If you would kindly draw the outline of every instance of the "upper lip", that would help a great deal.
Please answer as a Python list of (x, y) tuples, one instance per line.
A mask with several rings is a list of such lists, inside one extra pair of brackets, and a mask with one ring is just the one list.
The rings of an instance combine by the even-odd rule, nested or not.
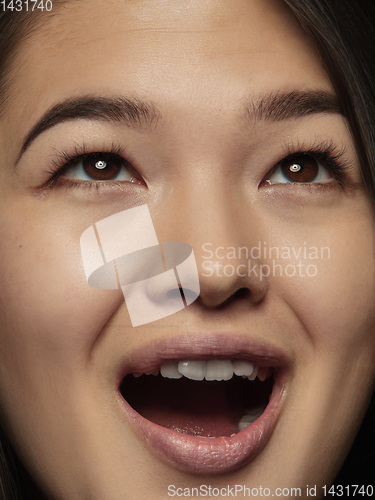
[(161, 366), (164, 362), (176, 360), (221, 359), (244, 359), (260, 367), (262, 366), (274, 368), (275, 371), (284, 370), (290, 365), (290, 360), (283, 350), (266, 341), (239, 334), (227, 333), (194, 333), (155, 341), (131, 351), (122, 362), (118, 379), (118, 387), (126, 375), (133, 373), (150, 373)]

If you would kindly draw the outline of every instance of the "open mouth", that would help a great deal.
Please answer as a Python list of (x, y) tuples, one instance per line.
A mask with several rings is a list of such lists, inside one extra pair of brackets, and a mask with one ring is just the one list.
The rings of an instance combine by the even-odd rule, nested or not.
[(261, 416), (268, 404), (273, 387), (273, 368), (259, 367), (245, 360), (227, 359), (215, 359), (201, 360), (183, 360), (164, 363), (151, 374), (132, 373), (124, 377), (120, 388), (122, 396), (133, 409), (146, 419), (161, 426), (184, 434), (209, 438), (230, 437), (247, 428)]
[(153, 342), (130, 353), (120, 368), (117, 381), (119, 400), (125, 413), (125, 420), (147, 449), (153, 452), (163, 461), (182, 471), (194, 474), (218, 474), (232, 471), (254, 459), (270, 440), (282, 409), (290, 361), (283, 351), (259, 339), (255, 340), (242, 335), (220, 333), (214, 334), (200, 333), (187, 335)]

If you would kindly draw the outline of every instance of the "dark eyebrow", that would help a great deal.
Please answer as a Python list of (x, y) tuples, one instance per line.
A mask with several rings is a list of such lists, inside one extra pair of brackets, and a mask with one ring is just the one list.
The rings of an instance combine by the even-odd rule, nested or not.
[[(134, 127), (151, 126), (156, 125), (161, 118), (161, 114), (153, 104), (134, 99), (122, 97), (106, 97), (84, 96), (75, 98), (70, 98), (57, 104), (47, 111), (29, 132), (23, 142), (16, 164), (29, 146), (40, 134), (58, 124), (66, 121), (80, 119), (92, 119), (117, 123), (124, 122), (129, 126)], [(344, 114), (335, 95), (325, 91), (292, 91), (283, 93), (268, 94), (248, 103), (246, 107), (246, 115), (251, 121), (264, 120), (279, 121), (292, 118), (298, 118), (309, 114), (324, 113), (339, 113)]]
[(310, 114), (327, 113), (340, 114), (345, 115), (336, 95), (326, 91), (319, 90), (317, 91), (293, 91), (282, 93), (269, 94), (262, 96), (257, 100), (250, 102), (247, 106), (247, 114), (249, 119), (253, 121), (266, 120), (278, 121), (295, 118), (300, 118)]
[(93, 119), (101, 121), (118, 122), (125, 122), (128, 126), (137, 127), (156, 125), (161, 115), (153, 104), (143, 102), (137, 99), (131, 99), (123, 97), (102, 97), (85, 96), (65, 100), (49, 109), (29, 132), (23, 142), (17, 163), (23, 154), (33, 141), (43, 132), (58, 124), (69, 120), (78, 119)]

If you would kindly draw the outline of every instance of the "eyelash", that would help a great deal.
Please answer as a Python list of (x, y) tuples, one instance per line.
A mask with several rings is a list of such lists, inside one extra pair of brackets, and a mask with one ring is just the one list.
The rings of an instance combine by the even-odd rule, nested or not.
[(62, 179), (64, 172), (77, 163), (94, 155), (99, 154), (108, 158), (115, 157), (120, 158), (124, 165), (128, 165), (134, 169), (130, 161), (126, 159), (127, 155), (123, 147), (113, 143), (109, 148), (103, 148), (103, 150), (88, 150), (84, 143), (82, 146), (76, 145), (72, 153), (67, 150), (57, 151), (58, 156), (57, 159), (52, 160), (50, 169), (45, 171), (51, 177), (42, 188), (58, 188), (62, 187), (75, 188), (96, 188), (97, 190), (110, 187), (124, 187), (124, 181), (82, 181), (68, 178)]
[[(45, 183), (44, 187), (56, 188), (65, 186), (71, 188), (94, 188), (99, 189), (111, 187), (124, 187), (124, 181), (93, 181), (69, 179), (70, 178), (61, 179), (65, 171), (67, 170), (78, 162), (90, 157), (95, 154), (100, 154), (108, 157), (119, 157), (125, 165), (128, 164), (132, 168), (132, 163), (125, 159), (127, 155), (123, 147), (113, 143), (109, 149), (103, 147), (103, 150), (89, 151), (84, 144), (82, 146), (76, 145), (73, 154), (65, 149), (58, 153), (58, 158), (52, 161), (51, 168), (45, 172), (50, 175), (50, 179)], [(344, 159), (346, 148), (344, 145), (339, 149), (331, 142), (313, 143), (313, 145), (307, 148), (299, 143), (285, 146), (285, 152), (280, 160), (266, 175), (271, 176), (283, 161), (291, 161), (302, 154), (307, 156), (311, 156), (331, 172), (338, 184), (342, 186), (345, 184), (345, 175), (344, 171), (352, 166), (350, 162)], [(322, 186), (322, 183), (306, 183), (310, 185)], [(303, 182), (298, 184), (306, 185)]]
[[(269, 177), (279, 168), (282, 162), (291, 162), (301, 156), (301, 155), (310, 156), (323, 165), (329, 171), (340, 186), (344, 186), (346, 181), (345, 170), (352, 168), (352, 163), (344, 157), (347, 149), (344, 144), (339, 150), (332, 141), (327, 141), (320, 143), (314, 143), (309, 148), (299, 143), (292, 145), (287, 145), (284, 154), (282, 157), (271, 170), (267, 172), (266, 176)], [(306, 183), (300, 182), (300, 185), (305, 186), (328, 187), (328, 183), (310, 182)], [(290, 183), (295, 186), (295, 183)]]

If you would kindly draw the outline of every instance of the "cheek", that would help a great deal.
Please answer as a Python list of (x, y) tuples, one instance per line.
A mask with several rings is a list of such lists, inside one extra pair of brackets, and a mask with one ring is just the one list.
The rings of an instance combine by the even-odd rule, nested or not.
[[(5, 242), (0, 249), (0, 360), (0, 404), (1, 420), (13, 444), (20, 454), (30, 453), (33, 461), (35, 456), (44, 457), (45, 463), (65, 465), (68, 471), (72, 458), (69, 450), (74, 450), (83, 439), (82, 432), (77, 432), (77, 422), (85, 416), (84, 398), (90, 387), (90, 358), (100, 334), (124, 300), (120, 290), (95, 290), (87, 285), (82, 266), (79, 242), (80, 232), (67, 234), (64, 230), (57, 231), (54, 224), (42, 225), (40, 218), (36, 237), (31, 224), (23, 228), (1, 223), (0, 241)], [(62, 430), (69, 426), (68, 437)]]
[(0, 248), (0, 258), (2, 265), (0, 271), (0, 366), (2, 385), (8, 380), (36, 394), (41, 380), (49, 373), (59, 372), (68, 378), (76, 371), (83, 370), (97, 337), (124, 299), (120, 290), (97, 290), (88, 286), (83, 270), (79, 244), (80, 230), (75, 234), (56, 230), (53, 225), (44, 226), (40, 223), (37, 234), (31, 228), (14, 228), (3, 224), (0, 236), (2, 242), (7, 242)]
[(330, 257), (317, 259), (311, 262), (315, 269), (316, 276), (301, 278), (293, 283), (293, 295), (290, 290), (288, 301), (301, 320), (316, 349), (331, 355), (333, 351), (348, 358), (354, 355), (353, 348), (356, 352), (375, 347), (375, 337), (373, 333), (375, 318), (374, 279), (374, 264), (372, 238), (361, 237), (357, 232), (357, 237), (347, 241), (341, 239), (337, 241), (331, 241), (328, 245)]
[[(305, 263), (316, 266), (316, 276), (280, 279), (278, 284), (295, 332), (295, 345), (300, 355), (298, 359), (299, 369), (296, 384), (299, 389), (300, 398), (305, 401), (307, 419), (306, 423), (313, 425), (309, 415), (314, 415), (314, 426), (320, 421), (328, 440), (338, 432), (334, 427), (339, 421), (343, 427), (354, 432), (359, 416), (366, 406), (375, 380), (375, 332), (374, 261), (373, 226), (370, 218), (362, 217), (362, 223), (351, 222), (349, 217), (337, 217), (333, 230), (313, 231), (304, 239), (307, 247), (329, 248), (329, 257), (325, 251), (324, 258), (309, 259)], [(295, 237), (296, 247), (299, 238)], [(325, 423), (329, 417), (330, 425)]]
[[(289, 263), (297, 270), (294, 276), (277, 276), (270, 282), (291, 314), (298, 322), (302, 335), (298, 338), (307, 338), (315, 353), (319, 352), (320, 359), (338, 360), (342, 364), (360, 353), (375, 354), (375, 334), (374, 330), (375, 316), (374, 221), (371, 210), (366, 201), (356, 197), (348, 198), (344, 202), (325, 211), (324, 207), (314, 207), (298, 210), (297, 215), (284, 225), (274, 223), (270, 232), (271, 240), (279, 248), (283, 246), (291, 248), (290, 259), (278, 259), (284, 270)], [(302, 277), (298, 271), (298, 264), (303, 264)]]

